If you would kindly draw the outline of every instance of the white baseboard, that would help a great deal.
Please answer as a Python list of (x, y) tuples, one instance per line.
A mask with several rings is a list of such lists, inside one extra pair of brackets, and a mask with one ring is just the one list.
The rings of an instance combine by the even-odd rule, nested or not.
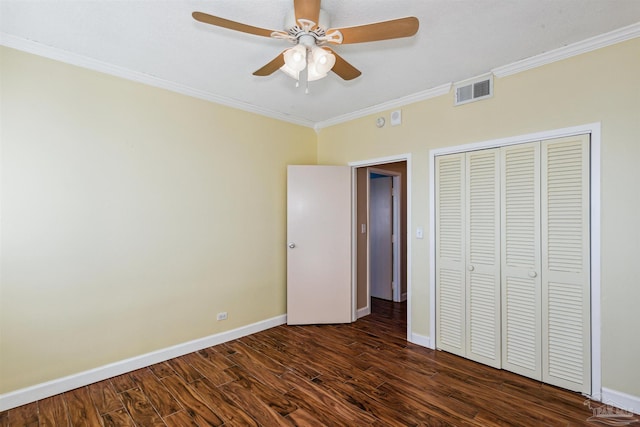
[(411, 333), (411, 335), (409, 341), (415, 344), (432, 349), (433, 349), (430, 337), (414, 333)]
[(360, 318), (371, 314), (371, 309), (369, 304), (368, 306), (357, 310), (356, 315), (358, 320)]
[[(622, 392), (602, 387), (601, 399), (602, 403), (616, 407), (636, 414), (640, 414), (640, 397), (631, 395)], [(595, 399), (599, 396), (594, 396)]]
[(286, 323), (286, 315), (282, 315), (241, 327), (152, 352), (75, 374), (32, 386), (0, 395), (0, 411), (6, 410), (84, 386), (177, 357), (200, 350), (278, 326)]

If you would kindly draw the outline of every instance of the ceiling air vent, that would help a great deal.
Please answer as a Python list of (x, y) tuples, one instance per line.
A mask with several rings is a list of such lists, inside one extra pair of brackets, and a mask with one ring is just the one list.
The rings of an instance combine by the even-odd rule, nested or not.
[(493, 75), (489, 74), (456, 83), (454, 84), (455, 92), (455, 101), (454, 105), (459, 105), (487, 98), (493, 96)]

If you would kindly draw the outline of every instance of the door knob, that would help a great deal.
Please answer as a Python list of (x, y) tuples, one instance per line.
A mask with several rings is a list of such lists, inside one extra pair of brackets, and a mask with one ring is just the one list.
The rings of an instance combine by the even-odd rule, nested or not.
[(469, 265), (471, 266), (468, 266), (468, 270), (470, 271), (474, 271), (474, 269), (475, 269), (473, 265)]
[(535, 271), (531, 271), (528, 273), (529, 277), (534, 278), (538, 275), (537, 274)]
[(292, 249), (295, 248), (296, 244), (295, 246), (295, 243), (292, 242), (288, 244), (288, 247)]

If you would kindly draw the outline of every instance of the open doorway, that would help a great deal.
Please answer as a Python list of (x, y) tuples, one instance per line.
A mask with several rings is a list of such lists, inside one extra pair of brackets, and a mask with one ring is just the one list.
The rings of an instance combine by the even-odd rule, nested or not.
[(364, 166), (356, 168), (356, 262), (356, 303), (357, 317), (367, 316), (374, 310), (387, 310), (395, 305), (403, 306), (402, 312), (406, 313), (407, 295), (407, 161), (399, 161)]

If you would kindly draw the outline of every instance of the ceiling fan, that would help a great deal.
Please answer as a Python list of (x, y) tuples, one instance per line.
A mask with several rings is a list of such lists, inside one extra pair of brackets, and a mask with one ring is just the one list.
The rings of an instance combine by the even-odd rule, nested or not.
[(275, 31), (252, 26), (197, 11), (192, 13), (193, 18), (198, 21), (220, 27), (260, 36), (286, 40), (295, 46), (285, 50), (270, 62), (252, 74), (258, 76), (268, 76), (279, 69), (299, 82), (301, 73), (306, 69), (306, 82), (326, 77), (331, 70), (344, 80), (352, 80), (361, 75), (360, 71), (342, 58), (326, 45), (350, 44), (376, 41), (413, 36), (418, 31), (419, 23), (417, 17), (408, 17), (363, 25), (343, 28), (329, 28), (328, 13), (321, 9), (321, 0), (294, 0), (294, 9), (287, 18), (284, 31)]

